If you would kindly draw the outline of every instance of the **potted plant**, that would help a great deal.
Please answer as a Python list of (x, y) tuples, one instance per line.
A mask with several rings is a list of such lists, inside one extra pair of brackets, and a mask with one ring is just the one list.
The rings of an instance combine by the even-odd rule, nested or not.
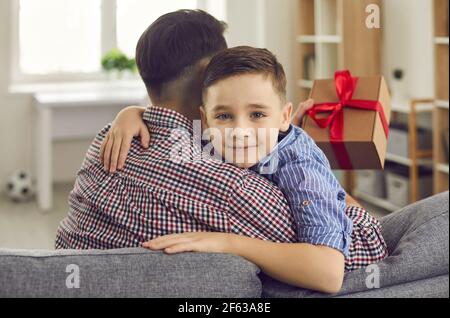
[(128, 58), (123, 52), (118, 49), (113, 49), (104, 55), (101, 62), (103, 70), (111, 74), (111, 78), (119, 79), (123, 77), (124, 72), (136, 73), (136, 63), (134, 58)]

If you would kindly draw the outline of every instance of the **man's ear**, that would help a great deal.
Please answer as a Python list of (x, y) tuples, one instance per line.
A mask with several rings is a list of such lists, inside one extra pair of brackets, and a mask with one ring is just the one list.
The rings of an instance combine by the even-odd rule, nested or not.
[(292, 103), (287, 103), (284, 107), (283, 105), (282, 118), (281, 127), (281, 131), (288, 131), (291, 123), (291, 119), (293, 108), (293, 107)]
[(200, 106), (199, 110), (200, 110), (201, 119), (202, 125), (202, 130), (205, 130), (209, 128), (208, 124), (207, 123), (207, 119), (206, 112), (204, 106)]

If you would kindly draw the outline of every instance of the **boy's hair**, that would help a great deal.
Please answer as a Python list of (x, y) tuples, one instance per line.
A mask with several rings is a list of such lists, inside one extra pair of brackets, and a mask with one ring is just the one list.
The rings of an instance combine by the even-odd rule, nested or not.
[(205, 72), (205, 78), (203, 84), (203, 92), (205, 93), (207, 88), (213, 85), (219, 81), (230, 77), (242, 74), (261, 74), (271, 77), (275, 91), (279, 94), (282, 101), (286, 102), (286, 88), (287, 82), (285, 73), (283, 67), (278, 61), (275, 55), (268, 50), (246, 46), (240, 46), (221, 51), (212, 58)]
[(177, 78), (185, 72), (189, 72), (189, 67), (194, 65), (199, 61), (206, 57), (210, 57), (219, 51), (227, 48), (224, 32), (227, 26), (224, 22), (219, 21), (209, 14), (201, 10), (179, 10), (162, 16), (149, 26), (139, 39), (136, 50), (136, 62), (141, 76), (148, 90), (160, 95), (163, 85)]

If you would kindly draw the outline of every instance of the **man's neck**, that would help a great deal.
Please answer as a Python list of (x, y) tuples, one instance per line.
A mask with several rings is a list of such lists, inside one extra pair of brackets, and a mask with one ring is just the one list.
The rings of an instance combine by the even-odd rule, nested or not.
[(157, 104), (156, 105), (156, 106), (164, 108), (170, 109), (179, 113), (187, 118), (192, 121), (196, 120), (200, 120), (199, 107), (201, 106), (186, 105), (182, 105), (181, 102), (177, 101), (167, 101), (169, 102), (165, 102)]

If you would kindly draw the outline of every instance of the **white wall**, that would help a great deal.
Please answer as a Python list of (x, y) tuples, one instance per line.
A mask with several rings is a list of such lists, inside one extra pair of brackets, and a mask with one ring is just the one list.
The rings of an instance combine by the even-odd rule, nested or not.
[(10, 59), (9, 48), (10, 13), (9, 1), (0, 1), (0, 154), (0, 183), (5, 180), (6, 176), (17, 167), (29, 167), (31, 163), (29, 150), (31, 146), (30, 134), (31, 134), (30, 128), (31, 120), (28, 99), (7, 95), (7, 89), (9, 77), (9, 63)]
[(241, 45), (247, 45), (266, 48), (273, 52), (284, 66), (288, 80), (288, 99), (293, 100), (295, 85), (294, 62), (293, 64), (295, 37), (295, 16), (296, 0), (227, 0), (227, 20), (229, 27), (227, 34), (228, 43), (230, 47)]
[(429, 98), (435, 96), (434, 87), (434, 70), (433, 45), (432, 0), (384, 0), (383, 7), (383, 35), (384, 41), (383, 46), (384, 72), (389, 81), (393, 69), (400, 68), (405, 71), (405, 87), (407, 95), (411, 98)]

